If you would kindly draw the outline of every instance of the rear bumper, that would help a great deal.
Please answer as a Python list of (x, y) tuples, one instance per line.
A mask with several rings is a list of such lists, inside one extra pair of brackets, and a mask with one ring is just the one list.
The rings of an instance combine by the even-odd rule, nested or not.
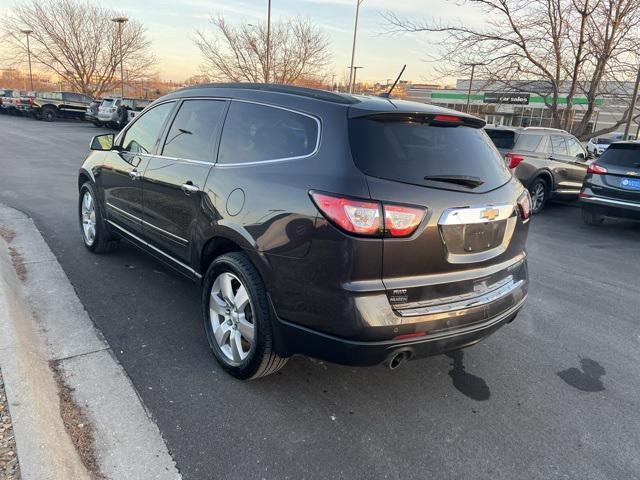
[(382, 363), (399, 353), (403, 353), (410, 359), (414, 359), (441, 354), (473, 345), (493, 333), (503, 325), (514, 320), (526, 299), (526, 294), (515, 306), (486, 321), (453, 330), (445, 331), (409, 340), (365, 341), (349, 340), (329, 335), (276, 318), (273, 325), (275, 348), (279, 355), (287, 357), (297, 353), (343, 365), (360, 366), (370, 366)]
[(606, 211), (610, 211), (614, 215), (617, 211), (620, 215), (624, 211), (628, 211), (635, 212), (640, 214), (640, 202), (633, 202), (625, 200), (621, 200), (588, 194), (590, 196), (584, 196), (580, 197), (580, 203), (587, 205), (593, 205), (603, 207)]

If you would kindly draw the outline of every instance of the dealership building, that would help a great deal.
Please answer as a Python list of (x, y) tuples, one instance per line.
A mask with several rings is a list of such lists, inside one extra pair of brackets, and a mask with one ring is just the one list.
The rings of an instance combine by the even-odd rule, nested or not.
[[(550, 127), (552, 121), (549, 110), (545, 105), (545, 100), (541, 95), (532, 92), (542, 90), (542, 85), (536, 85), (529, 81), (511, 82), (509, 86), (481, 80), (474, 80), (469, 96), (469, 79), (458, 79), (455, 89), (434, 89), (432, 85), (422, 85), (418, 84), (408, 85), (406, 91), (406, 99), (433, 104), (465, 112), (469, 101), (469, 112), (483, 118), (489, 125), (495, 125), (523, 127), (534, 126)], [(623, 117), (626, 107), (629, 105), (633, 90), (633, 81), (606, 85), (611, 93), (596, 99), (596, 108), (589, 124), (590, 131), (594, 131), (612, 126)], [(577, 124), (581, 121), (588, 102), (584, 95), (575, 95), (573, 99), (574, 111), (573, 124)], [(561, 92), (559, 103), (561, 108), (566, 102), (566, 92)], [(630, 132), (634, 134), (640, 126), (634, 123)], [(621, 125), (618, 130), (623, 131), (625, 126)]]

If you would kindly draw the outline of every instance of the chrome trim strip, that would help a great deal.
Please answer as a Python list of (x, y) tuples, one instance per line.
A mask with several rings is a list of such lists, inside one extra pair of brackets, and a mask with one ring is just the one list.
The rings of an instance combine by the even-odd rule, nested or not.
[(421, 316), (454, 311), (485, 305), (500, 299), (508, 295), (522, 286), (525, 282), (525, 280), (512, 281), (506, 284), (482, 295), (466, 300), (438, 305), (408, 309), (399, 310), (395, 310), (400, 316), (405, 317)]
[(174, 238), (185, 244), (189, 244), (188, 240), (174, 234), (152, 224), (146, 221), (142, 220), (143, 225), (146, 226), (150, 227), (161, 232), (162, 233)]
[(607, 205), (628, 207), (635, 210), (640, 210), (640, 202), (638, 203), (612, 199), (605, 197), (591, 196), (589, 197), (582, 197), (579, 199), (583, 202), (600, 204)]
[(169, 255), (163, 251), (154, 246), (122, 227), (118, 225), (114, 222), (108, 219), (108, 223), (133, 238), (140, 243), (150, 248), (164, 256), (194, 274), (198, 279), (203, 277), (193, 269), (182, 262)]
[(574, 195), (572, 194), (578, 195), (580, 192), (580, 188), (576, 188), (578, 189), (559, 189), (555, 190), (555, 194), (563, 195), (567, 195), (569, 194)]
[(159, 231), (180, 241), (186, 244), (190, 244), (188, 240), (174, 234), (152, 224), (119, 208), (115, 206), (108, 202), (107, 201), (107, 206), (137, 221), (140, 221), (143, 225), (148, 226)]
[(135, 220), (135, 221), (139, 221), (142, 222), (141, 218), (134, 215), (119, 208), (115, 206), (109, 202), (106, 202), (107, 207), (108, 207), (122, 214)]
[[(503, 204), (501, 205), (487, 205), (463, 208), (453, 208), (445, 210), (438, 221), (438, 225), (457, 225), (481, 223), (485, 223), (504, 220), (508, 219), (513, 213), (515, 205), (509, 204)], [(498, 210), (497, 215), (491, 219), (483, 218), (481, 213), (488, 210)]]

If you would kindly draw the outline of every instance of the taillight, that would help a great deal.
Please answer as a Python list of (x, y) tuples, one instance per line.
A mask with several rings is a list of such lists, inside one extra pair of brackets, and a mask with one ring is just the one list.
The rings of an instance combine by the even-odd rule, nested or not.
[(601, 174), (605, 174), (609, 171), (607, 169), (596, 163), (592, 163), (592, 164), (588, 166), (587, 173), (592, 174), (600, 175)]
[(451, 115), (436, 115), (433, 117), (433, 121), (437, 122), (452, 123), (461, 123), (462, 119), (459, 117)]
[(524, 159), (524, 157), (520, 155), (516, 155), (511, 153), (508, 153), (504, 156), (508, 163), (508, 167), (511, 169), (515, 169)]
[(34, 98), (30, 97), (29, 100), (29, 106), (32, 107), (34, 106)]
[[(360, 235), (373, 236), (379, 236), (384, 233), (393, 237), (405, 237), (413, 234), (422, 221), (425, 215), (424, 209), (399, 205), (383, 203), (376, 201), (359, 200), (316, 192), (311, 192), (310, 194), (315, 204), (327, 219), (346, 232)], [(384, 222), (380, 221), (384, 215)]]
[(517, 199), (518, 208), (520, 215), (521, 219), (524, 221), (528, 220), (530, 216), (531, 205), (531, 201), (529, 192), (525, 190), (521, 196)]
[(111, 112), (116, 112), (116, 108), (111, 108)]
[(385, 204), (383, 206), (385, 222), (385, 229), (392, 237), (404, 237), (413, 234), (421, 222), (424, 216), (424, 210), (417, 208)]
[(327, 218), (339, 227), (347, 232), (371, 236), (377, 235), (381, 232), (380, 213), (380, 204), (377, 202), (363, 201), (340, 197), (336, 197), (314, 192), (311, 195), (316, 205)]

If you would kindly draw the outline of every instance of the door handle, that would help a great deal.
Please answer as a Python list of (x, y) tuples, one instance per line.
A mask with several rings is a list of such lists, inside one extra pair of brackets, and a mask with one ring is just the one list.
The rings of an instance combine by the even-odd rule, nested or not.
[(181, 188), (185, 194), (190, 195), (188, 194), (199, 192), (200, 188), (196, 185), (189, 181), (181, 185)]
[(136, 180), (136, 179), (140, 178), (141, 174), (136, 170), (131, 170), (133, 171), (129, 172), (129, 175), (132, 180)]

